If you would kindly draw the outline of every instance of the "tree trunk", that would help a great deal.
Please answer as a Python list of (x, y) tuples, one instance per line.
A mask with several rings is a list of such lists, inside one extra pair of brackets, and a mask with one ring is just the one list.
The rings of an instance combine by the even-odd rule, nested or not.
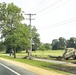
[(9, 55), (10, 53), (10, 57), (12, 54), (12, 50), (11, 48)]
[(28, 52), (28, 59), (32, 59), (32, 55), (30, 50), (28, 50), (27, 54)]
[(14, 58), (16, 58), (16, 49), (14, 49)]

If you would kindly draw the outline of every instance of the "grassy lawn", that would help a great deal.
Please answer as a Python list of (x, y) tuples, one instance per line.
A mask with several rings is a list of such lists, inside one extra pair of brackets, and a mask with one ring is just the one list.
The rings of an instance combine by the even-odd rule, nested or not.
[(37, 53), (33, 52), (33, 55), (47, 55), (45, 56), (49, 55), (56, 56), (61, 56), (64, 52), (64, 50), (50, 50), (40, 51), (41, 50), (37, 51), (35, 52)]
[[(35, 55), (39, 57), (44, 57), (48, 58), (48, 55), (55, 56), (62, 56), (64, 52), (64, 50), (46, 50), (44, 51), (38, 50), (35, 52), (36, 51), (32, 51), (32, 55), (35, 56)], [(27, 55), (28, 54), (24, 51), (20, 52), (22, 53), (17, 53), (18, 58), (19, 57), (22, 56), (22, 57)]]

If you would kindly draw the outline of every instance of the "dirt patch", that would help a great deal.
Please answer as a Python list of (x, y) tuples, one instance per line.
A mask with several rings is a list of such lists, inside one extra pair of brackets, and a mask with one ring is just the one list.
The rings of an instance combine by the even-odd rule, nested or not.
[(1, 60), (14, 64), (23, 68), (31, 71), (36, 73), (40, 75), (63, 75), (65, 74), (61, 74), (54, 71), (50, 71), (46, 70), (33, 66), (19, 62), (15, 61), (2, 58), (0, 58), (0, 60)]

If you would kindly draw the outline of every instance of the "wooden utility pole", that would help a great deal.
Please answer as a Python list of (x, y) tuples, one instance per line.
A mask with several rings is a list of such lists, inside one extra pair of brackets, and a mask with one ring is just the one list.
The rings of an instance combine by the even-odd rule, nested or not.
[(29, 20), (30, 26), (30, 37), (31, 35), (30, 44), (30, 51), (28, 51), (29, 57), (30, 58), (32, 58), (32, 33), (31, 26), (32, 28), (31, 23), (31, 21), (36, 19), (31, 18), (31, 16), (36, 15), (37, 14), (24, 14), (29, 16), (29, 18), (25, 18), (28, 20)]

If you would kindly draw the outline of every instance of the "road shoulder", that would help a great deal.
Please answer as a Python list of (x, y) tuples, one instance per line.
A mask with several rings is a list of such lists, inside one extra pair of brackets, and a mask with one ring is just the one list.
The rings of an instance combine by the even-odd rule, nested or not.
[(1, 60), (6, 61), (6, 62), (14, 64), (28, 70), (38, 74), (41, 75), (64, 75), (59, 73), (58, 73), (54, 71), (50, 71), (40, 68), (26, 64), (19, 62), (7, 59), (1, 58), (0, 59)]

